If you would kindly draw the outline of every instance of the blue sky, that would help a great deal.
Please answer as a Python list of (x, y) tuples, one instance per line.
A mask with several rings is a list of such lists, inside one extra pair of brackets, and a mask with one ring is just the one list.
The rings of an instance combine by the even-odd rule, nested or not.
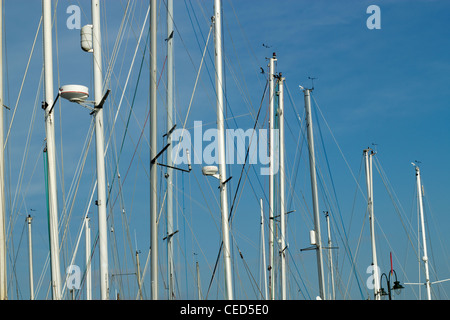
[[(436, 273), (432, 273), (432, 281), (449, 278), (448, 237), (445, 232), (450, 223), (448, 204), (447, 140), (450, 136), (448, 124), (450, 31), (447, 14), (450, 4), (443, 0), (386, 1), (247, 1), (225, 0), (223, 4), (227, 115), (227, 128), (253, 128), (266, 80), (268, 59), (275, 51), (278, 57), (277, 68), (286, 78), (286, 155), (288, 187), (288, 210), (296, 210), (288, 216), (289, 272), (288, 297), (292, 299), (314, 299), (318, 294), (315, 252), (299, 252), (309, 246), (309, 231), (312, 227), (309, 170), (305, 146), (303, 95), (298, 86), (311, 86), (310, 77), (315, 77), (314, 114), (318, 168), (320, 175), (320, 210), (332, 213), (332, 236), (338, 250), (333, 251), (338, 278), (337, 299), (365, 299), (373, 295), (366, 285), (371, 257), (362, 151), (370, 146), (377, 151), (374, 172), (374, 194), (378, 258), (382, 272), (389, 272), (389, 253), (394, 255), (394, 267), (401, 282), (420, 282), (425, 278), (417, 262), (417, 220), (413, 161), (419, 160), (425, 189), (430, 261)], [(105, 138), (111, 138), (107, 154), (107, 176), (112, 189), (109, 203), (111, 298), (118, 292), (127, 299), (136, 298), (136, 284), (133, 258), (135, 249), (140, 251), (141, 271), (145, 265), (149, 248), (149, 132), (146, 120), (149, 106), (148, 71), (148, 49), (142, 59), (147, 32), (146, 28), (114, 128), (113, 124), (149, 1), (130, 1), (132, 16), (127, 22), (108, 86), (112, 91), (105, 110)], [(10, 299), (28, 299), (26, 235), (22, 233), (26, 214), (32, 214), (36, 283), (42, 273), (44, 278), (37, 298), (47, 299), (49, 269), (44, 269), (48, 245), (42, 150), (45, 135), (43, 111), (39, 108), (44, 93), (39, 85), (42, 63), (42, 39), (39, 33), (13, 123), (7, 149), (9, 225), (12, 235), (9, 247)], [(176, 258), (177, 296), (182, 299), (196, 299), (195, 263), (199, 261), (203, 294), (207, 292), (220, 244), (220, 211), (216, 181), (201, 175), (201, 165), (194, 165), (191, 174), (176, 174)], [(188, 118), (187, 113), (213, 13), (213, 1), (176, 0), (175, 4), (176, 94), (177, 124), (193, 132), (194, 121), (203, 121), (204, 129), (214, 128), (216, 119), (212, 35)], [(90, 124), (89, 112), (61, 100), (56, 109), (56, 125), (60, 215), (69, 214), (66, 237), (61, 251), (62, 271), (69, 264), (84, 213), (89, 210), (94, 233), (97, 225), (96, 207), (87, 208), (95, 172), (95, 150), (93, 145), (89, 148), (73, 206), (72, 184)], [(237, 194), (232, 229), (235, 296), (239, 299), (260, 298), (256, 284), (260, 285), (260, 251), (259, 198), (268, 199), (268, 178), (256, 174), (258, 166), (247, 168)], [(11, 122), (41, 13), (41, 2), (5, 1), (5, 17), (7, 77), (5, 101), (12, 111), (7, 111), (7, 126)], [(71, 83), (84, 84), (92, 90), (92, 57), (79, 48), (79, 31), (67, 29), (67, 6), (78, 5), (81, 9), (81, 25), (90, 23), (90, 1), (58, 1), (54, 30), (55, 94), (58, 86)], [(105, 1), (103, 6), (104, 74), (110, 62), (127, 1)], [(162, 149), (165, 130), (165, 1), (160, 1), (158, 9), (158, 73), (164, 72), (158, 88), (158, 148)], [(366, 25), (368, 5), (377, 4), (381, 10), (381, 30), (369, 30)], [(164, 208), (160, 217), (160, 266), (161, 284), (166, 281), (164, 240), (165, 214)], [(220, 263), (208, 299), (223, 298), (223, 268)], [(241, 165), (230, 165), (230, 208), (238, 183)], [(425, 291), (409, 285), (397, 299), (425, 298)], [(258, 129), (267, 127), (267, 96), (263, 101)], [(449, 285), (434, 286), (436, 297), (448, 300)], [(83, 234), (75, 264), (84, 265), (84, 238)], [(346, 236), (356, 265), (353, 269), (342, 241)], [(146, 298), (150, 298), (149, 269), (143, 285)], [(162, 169), (158, 179), (163, 203), (165, 183)], [(120, 197), (116, 172), (120, 172), (123, 193)], [(99, 297), (99, 288), (94, 271), (94, 297)], [(325, 219), (322, 219), (322, 238), (326, 237)], [(98, 272), (98, 247), (93, 267)], [(165, 298), (168, 292), (161, 286), (160, 295)], [(387, 189), (379, 172), (390, 182)], [(23, 165), (23, 179), (19, 190), (19, 183)]]

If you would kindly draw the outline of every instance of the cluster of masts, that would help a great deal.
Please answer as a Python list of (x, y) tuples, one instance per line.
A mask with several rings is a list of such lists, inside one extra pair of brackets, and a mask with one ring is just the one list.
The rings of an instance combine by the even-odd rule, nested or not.
[[(280, 265), (280, 272), (281, 300), (287, 300), (286, 273), (286, 220), (285, 187), (285, 161), (284, 104), (284, 85), (285, 79), (282, 75), (282, 73), (276, 74), (275, 67), (275, 63), (277, 60), (276, 52), (269, 60), (269, 73), (268, 77), (269, 85), (269, 130), (270, 134), (269, 143), (270, 162), (269, 173), (269, 262), (268, 270), (269, 272), (269, 299), (275, 299), (275, 272), (274, 268), (275, 250), (274, 242), (275, 219), (274, 215), (275, 201), (274, 193), (275, 187), (275, 176), (274, 168), (277, 156), (279, 159), (279, 181), (280, 225), (279, 252), (281, 260)], [(315, 155), (311, 103), (310, 97), (312, 89), (306, 89), (302, 86), (299, 86), (304, 93), (305, 109), (306, 114), (308, 146), (312, 197), (314, 222), (314, 228), (310, 233), (310, 239), (311, 249), (316, 250), (319, 288), (319, 299), (325, 299), (325, 286), (323, 260), (323, 250), (321, 234), (318, 192)], [(275, 115), (278, 114), (279, 138), (279, 151), (275, 150), (275, 146), (277, 138), (274, 134), (275, 122)], [(275, 111), (275, 94), (278, 94), (278, 109)], [(277, 84), (278, 91), (274, 92)]]
[[(109, 89), (104, 95), (102, 80), (100, 17), (100, 0), (92, 0), (92, 23), (82, 28), (82, 50), (93, 54), (95, 101), (86, 101), (89, 95), (87, 87), (76, 85), (62, 86), (54, 100), (53, 83), (51, 9), (51, 0), (42, 0), (43, 17), (45, 84), (45, 99), (44, 104), (47, 138), (46, 153), (48, 166), (49, 220), (51, 259), (51, 277), (52, 299), (61, 300), (61, 280), (59, 260), (57, 201), (53, 107), (59, 96), (88, 108), (95, 117), (97, 161), (97, 203), (99, 214), (100, 285), (101, 299), (109, 299), (108, 264), (106, 209), (106, 196), (103, 127), (103, 105), (109, 93)], [(269, 299), (275, 299), (274, 240), (274, 200), (275, 180), (274, 167), (275, 157), (279, 156), (280, 249), (281, 299), (286, 300), (286, 241), (285, 232), (286, 226), (284, 136), (284, 76), (275, 73), (276, 54), (274, 53), (269, 62), (269, 126), (270, 130), (269, 219)], [(157, 191), (156, 160), (162, 152), (167, 152), (167, 214), (168, 282), (169, 299), (174, 298), (174, 272), (172, 236), (178, 232), (173, 230), (172, 205), (172, 173), (175, 168), (172, 164), (171, 132), (167, 132), (167, 144), (161, 152), (157, 154), (156, 125), (156, 13), (156, 0), (151, 0), (150, 9), (151, 29), (151, 63), (150, 67), (151, 79), (150, 107), (151, 164), (150, 168), (151, 180), (151, 289), (152, 299), (158, 299), (158, 286)], [(214, 0), (215, 62), (216, 68), (217, 115), (219, 158), (219, 167), (203, 167), (203, 175), (212, 176), (219, 180), (223, 251), (225, 274), (226, 299), (233, 300), (230, 239), (229, 234), (227, 183), (231, 177), (227, 177), (225, 162), (223, 76), (221, 0)], [(313, 87), (309, 89), (299, 86), (304, 93), (314, 224), (314, 228), (310, 233), (310, 241), (312, 248), (316, 251), (320, 299), (326, 299), (323, 260), (323, 249), (332, 249), (330, 235), (328, 239), (328, 248), (322, 245), (312, 118), (310, 97)], [(364, 151), (372, 250), (372, 259), (374, 274), (374, 298), (379, 301), (383, 291), (380, 286), (375, 242), (372, 173), (372, 158), (375, 153), (369, 148)], [(174, 128), (173, 115), (173, 0), (168, 0), (167, 37), (168, 53), (167, 128)], [(4, 188), (0, 187), (0, 300), (7, 299)], [(419, 166), (415, 165), (424, 254), (423, 260), (425, 266), (427, 297), (431, 299), (431, 284), (429, 275)], [(275, 116), (277, 112), (279, 124), (279, 151), (275, 150), (276, 138), (274, 134)], [(86, 247), (90, 248), (89, 220), (86, 216)], [(3, 148), (0, 148), (0, 177), (4, 177)], [(32, 258), (30, 249), (30, 289), (33, 294)], [(2, 74), (0, 71), (0, 107), (3, 103)], [(87, 289), (91, 289), (90, 267), (86, 274)], [(3, 108), (0, 108), (0, 124), (3, 123)], [(2, 18), (3, 1), (0, 0), (0, 20)], [(278, 109), (275, 111), (275, 95), (278, 95)], [(3, 127), (0, 131), (0, 142), (3, 142)], [(31, 234), (31, 215), (27, 219)], [(0, 21), (0, 45), (3, 25)], [(2, 50), (0, 50), (0, 61), (2, 61)], [(263, 211), (261, 199), (261, 216)], [(329, 217), (326, 212), (327, 223)]]
[[(63, 291), (61, 277), (59, 251), (57, 190), (54, 116), (53, 109), (57, 100), (60, 96), (70, 101), (75, 102), (91, 110), (95, 120), (97, 161), (96, 165), (97, 177), (97, 197), (96, 204), (98, 208), (99, 220), (99, 235), (101, 298), (108, 299), (109, 293), (106, 205), (107, 201), (106, 194), (103, 124), (103, 105), (109, 93), (103, 94), (101, 37), (100, 26), (100, 0), (92, 0), (92, 25), (83, 27), (82, 32), (84, 37), (82, 43), (86, 46), (86, 33), (89, 50), (83, 45), (83, 51), (92, 53), (94, 64), (94, 101), (86, 101), (89, 95), (87, 87), (76, 85), (62, 86), (54, 99), (53, 70), (52, 4), (52, 0), (42, 0), (43, 29), (44, 73), (45, 101), (41, 104), (45, 112), (46, 144), (44, 149), (48, 198), (49, 226), (51, 273), (51, 292), (53, 301), (62, 299)], [(6, 260), (5, 215), (4, 180), (2, 180), (0, 190), (0, 300), (7, 300)], [(31, 238), (29, 234), (30, 284), (31, 298), (34, 299), (31, 243)], [(87, 259), (86, 286), (90, 290), (91, 279), (90, 270), (90, 259)], [(87, 248), (90, 248), (90, 242), (89, 221), (86, 216), (85, 226)], [(0, 105), (3, 105), (3, 71), (0, 71)], [(4, 177), (3, 171), (4, 163), (3, 148), (0, 148), (0, 177)], [(0, 19), (3, 19), (3, 1), (0, 0)], [(0, 108), (0, 125), (3, 124), (3, 108)], [(0, 139), (3, 146), (3, 127), (0, 127)], [(29, 215), (27, 222), (31, 233), (31, 219)], [(4, 61), (2, 57), (3, 49), (0, 49), (0, 62)], [(0, 29), (0, 44), (4, 43), (1, 39), (3, 31)], [(4, 25), (0, 20), (0, 28)], [(89, 291), (87, 297), (91, 297)]]
[[(316, 250), (319, 291), (317, 299), (326, 300), (323, 261), (323, 249), (329, 249), (330, 271), (332, 280), (331, 299), (335, 298), (334, 280), (331, 249), (333, 249), (330, 234), (329, 213), (325, 211), (328, 233), (328, 248), (322, 245), (316, 170), (313, 129), (310, 95), (314, 88), (314, 78), (308, 77), (312, 82), (312, 89), (307, 89), (300, 85), (298, 86), (304, 93), (308, 146), (314, 223), (314, 229), (310, 231), (310, 243), (312, 247), (302, 250)], [(281, 299), (285, 301), (286, 297), (285, 216), (286, 211), (284, 199), (284, 117), (283, 84), (285, 79), (282, 74), (276, 75), (275, 70), (276, 55), (274, 52), (269, 64), (269, 92), (270, 96), (269, 105), (270, 120), (269, 124), (270, 130), (270, 158), (271, 168), (275, 156), (273, 131), (274, 127), (274, 86), (276, 81), (278, 85), (279, 105), (278, 110), (280, 135), (279, 139), (280, 147), (279, 154), (280, 160), (279, 167), (280, 177), (279, 181), (280, 193), (280, 249), (279, 253), (281, 258), (280, 268), (281, 276)], [(379, 274), (375, 236), (375, 224), (373, 194), (372, 159), (376, 153), (370, 147), (364, 150), (367, 191), (367, 204), (369, 213), (372, 255), (372, 261), (374, 285), (374, 300), (380, 300), (386, 293), (380, 284), (382, 275)], [(423, 189), (421, 184), (420, 171), (417, 160), (416, 163), (412, 163), (415, 167), (416, 180), (417, 186), (418, 208), (421, 222), (423, 255), (422, 259), (425, 270), (425, 283), (407, 283), (405, 284), (425, 285), (427, 293), (427, 299), (431, 301), (431, 284), (450, 280), (448, 279), (432, 282), (430, 280), (427, 249), (422, 196)], [(274, 218), (273, 214), (274, 202), (274, 173), (270, 168), (269, 195), (269, 274), (269, 299), (275, 299), (274, 250)], [(393, 288), (389, 288), (389, 298), (392, 289), (397, 291), (404, 288), (396, 278)], [(263, 210), (261, 200), (261, 211)]]
[[(364, 154), (367, 190), (368, 198), (368, 209), (369, 213), (372, 255), (373, 278), (374, 282), (373, 284), (374, 300), (380, 300), (383, 295), (389, 295), (389, 299), (391, 296), (391, 289), (389, 286), (388, 288), (389, 294), (387, 294), (380, 284), (382, 276), (379, 272), (375, 239), (375, 221), (374, 212), (373, 189), (372, 164), (372, 158), (377, 154), (370, 148), (368, 148), (363, 151)], [(422, 237), (422, 247), (423, 253), (422, 260), (424, 264), (425, 274), (425, 283), (404, 283), (408, 285), (425, 285), (427, 294), (427, 299), (431, 301), (431, 284), (438, 283), (450, 280), (450, 279), (441, 280), (433, 282), (430, 281), (429, 264), (427, 250), (427, 244), (425, 228), (423, 202), (423, 187), (421, 181), (420, 169), (418, 165), (419, 161), (410, 163), (415, 167), (416, 185), (418, 204), (418, 208), (420, 219), (420, 225)], [(397, 277), (391, 265), (391, 271), (389, 275), (394, 274), (396, 278), (393, 289), (398, 291), (404, 288), (397, 279)], [(390, 285), (389, 280), (388, 281), (388, 286)]]

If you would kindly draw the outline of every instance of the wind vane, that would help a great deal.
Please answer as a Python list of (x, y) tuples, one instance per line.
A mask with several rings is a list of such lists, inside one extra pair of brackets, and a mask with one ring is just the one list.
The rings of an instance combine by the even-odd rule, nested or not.
[(312, 86), (311, 90), (314, 90), (314, 80), (319, 79), (315, 77), (309, 77), (308, 75), (308, 79), (310, 79), (312, 83)]

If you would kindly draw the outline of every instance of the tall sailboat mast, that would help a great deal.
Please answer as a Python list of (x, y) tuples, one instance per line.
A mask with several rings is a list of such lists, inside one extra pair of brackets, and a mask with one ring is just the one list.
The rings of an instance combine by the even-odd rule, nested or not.
[(3, 84), (3, 0), (0, 0), (0, 300), (7, 300), (7, 270), (6, 247), (6, 227), (5, 223), (6, 219), (5, 204), (5, 194), (4, 161), (4, 130), (3, 125), (4, 121), (3, 110), (4, 101)]
[(375, 300), (380, 300), (381, 296), (380, 287), (380, 278), (378, 265), (377, 261), (377, 257), (374, 226), (375, 224), (374, 212), (373, 197), (373, 188), (372, 165), (372, 159), (375, 153), (370, 149), (366, 149), (364, 152), (365, 162), (366, 178), (368, 197), (368, 205), (370, 225), (371, 238), (372, 254), (372, 261), (374, 284), (374, 296)]
[[(157, 19), (157, 0), (151, 0), (150, 3), (151, 10), (150, 15), (150, 96), (150, 158), (154, 160), (157, 156)], [(151, 292), (152, 300), (158, 300), (158, 253), (157, 214), (157, 165), (156, 161), (151, 161), (150, 166), (150, 219), (151, 253)]]
[(270, 156), (269, 171), (269, 288), (270, 300), (275, 300), (275, 271), (274, 266), (275, 262), (274, 247), (275, 228), (274, 213), (274, 179), (275, 151), (274, 124), (275, 120), (274, 113), (275, 78), (275, 62), (277, 61), (275, 52), (269, 62), (269, 152)]
[(142, 288), (141, 281), (142, 281), (141, 278), (140, 263), (139, 252), (137, 249), (135, 254), (136, 258), (136, 264), (137, 268), (136, 268), (138, 288), (138, 295), (140, 298), (140, 300), (143, 300)]
[(217, 122), (218, 136), (220, 191), (221, 215), (222, 229), (223, 252), (226, 292), (226, 300), (233, 300), (232, 276), (231, 267), (231, 252), (229, 232), (229, 224), (228, 217), (229, 211), (228, 206), (227, 181), (225, 147), (224, 111), (224, 102), (223, 91), (224, 87), (223, 78), (222, 34), (222, 5), (221, 0), (214, 0), (214, 20), (215, 48), (216, 84)]
[(33, 272), (34, 274), (33, 268), (33, 264), (32, 243), (32, 230), (31, 225), (32, 219), (31, 215), (28, 215), (26, 219), (28, 227), (28, 247), (29, 267), (29, 276), (30, 296), (30, 300), (34, 300), (34, 279)]
[(85, 278), (86, 286), (86, 300), (92, 300), (92, 289), (91, 262), (91, 237), (90, 218), (86, 216), (85, 221), (85, 246), (86, 250), (85, 254), (86, 266)]
[[(98, 207), (99, 235), (100, 272), (100, 278), (101, 300), (109, 300), (109, 284), (108, 261), (107, 226), (107, 218), (106, 205), (107, 201), (106, 194), (106, 180), (104, 154), (104, 132), (103, 107), (96, 108), (95, 118), (96, 152), (97, 180), (97, 203)], [(93, 37), (94, 94), (95, 106), (99, 106), (103, 98), (102, 52), (101, 39), (100, 0), (92, 0), (92, 23), (93, 27), (92, 31)]]
[(335, 300), (335, 295), (336, 297), (335, 290), (334, 272), (333, 259), (332, 253), (333, 247), (332, 249), (331, 230), (329, 213), (325, 211), (325, 216), (327, 224), (328, 244), (328, 252), (329, 266), (331, 278), (330, 300)]
[(196, 262), (196, 266), (197, 282), (197, 292), (198, 300), (200, 300), (202, 299), (201, 284), (200, 273), (199, 264), (197, 260)]
[(174, 170), (170, 167), (173, 165), (172, 156), (172, 137), (171, 133), (173, 126), (174, 114), (173, 110), (174, 100), (174, 93), (173, 89), (174, 83), (174, 57), (173, 38), (174, 34), (173, 11), (173, 0), (168, 0), (167, 3), (167, 131), (167, 142), (168, 146), (167, 151), (167, 202), (167, 240), (168, 278), (169, 300), (175, 299), (174, 282), (174, 272), (173, 249), (173, 236), (174, 232), (173, 221), (173, 174)]
[(312, 117), (310, 97), (311, 89), (304, 89), (304, 93), (307, 127), (307, 134), (309, 151), (310, 174), (314, 216), (314, 240), (316, 248), (319, 288), (320, 299), (325, 300), (325, 284), (324, 279), (323, 256), (323, 251), (321, 237), (319, 209), (318, 195), (316, 171), (314, 142)]
[(264, 299), (267, 300), (268, 298), (268, 289), (267, 285), (266, 268), (266, 258), (265, 245), (264, 224), (264, 214), (263, 203), (263, 199), (260, 199), (260, 205), (261, 223), (260, 221), (261, 227), (261, 241), (262, 261), (262, 276), (264, 280)]
[(284, 84), (285, 78), (281, 76), (281, 72), (278, 80), (279, 102), (279, 111), (278, 109), (279, 121), (280, 153), (279, 154), (280, 158), (279, 163), (280, 191), (280, 221), (281, 243), (280, 247), (281, 265), (281, 299), (286, 301), (286, 256), (285, 252), (287, 248), (286, 245), (286, 214), (285, 191), (285, 156), (284, 151), (285, 147), (284, 112)]
[(49, 106), (53, 106), (55, 92), (53, 86), (53, 70), (52, 37), (52, 22), (51, 15), (52, 11), (51, 6), (52, 0), (42, 0), (43, 18), (44, 75), (45, 91), (45, 115), (46, 137), (46, 151), (48, 167), (48, 203), (50, 248), (51, 264), (51, 280), (52, 296), (53, 300), (60, 300), (61, 296), (61, 281), (59, 251), (58, 218), (56, 170), (55, 139), (54, 119), (52, 110)]
[(430, 280), (428, 260), (427, 249), (426, 237), (425, 228), (423, 208), (422, 191), (422, 186), (421, 181), (420, 170), (418, 166), (415, 166), (416, 176), (417, 190), (418, 202), (418, 206), (420, 217), (422, 234), (423, 250), (423, 257), (422, 259), (424, 263), (425, 271), (425, 283), (427, 294), (428, 300), (431, 300), (431, 285)]

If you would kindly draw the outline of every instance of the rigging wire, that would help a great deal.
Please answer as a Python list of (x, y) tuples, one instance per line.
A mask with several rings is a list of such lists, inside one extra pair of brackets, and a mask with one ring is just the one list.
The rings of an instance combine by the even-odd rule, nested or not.
[[(392, 188), (390, 183), (381, 165), (380, 161), (377, 156), (375, 159), (375, 166), (380, 175), (381, 178), (391, 200), (395, 210), (399, 218), (410, 244), (414, 248), (413, 242), (410, 235), (412, 233), (414, 237), (418, 237), (413, 231), (412, 226), (408, 220), (403, 218), (403, 213), (404, 211), (393, 189)], [(404, 223), (408, 223), (407, 225)]]
[[(321, 144), (324, 154), (325, 159), (332, 188), (335, 202), (337, 211), (339, 215), (342, 229), (344, 235), (344, 239), (342, 239), (341, 231), (338, 227), (337, 231), (341, 238), (348, 255), (351, 262), (352, 254), (351, 249), (350, 249), (348, 237), (346, 229), (344, 226), (342, 214), (339, 203), (336, 191), (335, 185), (331, 171), (330, 165), (327, 154), (320, 124), (320, 121), (317, 121), (320, 139), (321, 139)], [(352, 268), (357, 281), (357, 283), (362, 298), (364, 298), (360, 282), (355, 271), (357, 266), (353, 265), (352, 264)], [(314, 109), (317, 119), (317, 110), (321, 111), (313, 94), (312, 96), (316, 106)], [(331, 216), (334, 221), (334, 215), (333, 213)], [(323, 112), (320, 112), (323, 119)], [(337, 225), (335, 220), (336, 227)]]
[[(228, 215), (228, 219), (230, 223), (230, 226), (234, 215), (232, 215), (235, 202), (243, 175), (246, 164), (248, 159), (250, 148), (250, 147), (251, 141), (247, 149), (244, 163), (242, 166), (241, 173), (238, 182), (232, 204), (230, 208), (230, 212)], [(221, 242), (214, 269), (210, 282), (206, 296), (207, 297), (213, 281), (215, 273), (219, 260), (223, 246), (223, 242)], [(268, 81), (267, 80), (266, 85), (266, 86), (263, 93), (259, 109), (253, 129), (255, 129), (257, 125), (259, 116), (267, 89), (268, 85)], [(252, 137), (253, 139), (253, 134)]]
[[(448, 251), (446, 251), (444, 245), (442, 237), (435, 218), (434, 217), (433, 211), (431, 208), (430, 202), (428, 200), (428, 196), (424, 196), (425, 203), (428, 209), (427, 214), (428, 212), (427, 216), (430, 215), (432, 221), (435, 229), (438, 236), (439, 243), (441, 247), (443, 256), (446, 258), (444, 260), (446, 263), (448, 273), (450, 271), (450, 267), (448, 263)], [(431, 268), (437, 280), (439, 277), (438, 278), (436, 267), (432, 267), (434, 266), (432, 265), (437, 266), (435, 259), (436, 254), (432, 253), (433, 261)], [(433, 253), (433, 245), (432, 247), (433, 242), (430, 237), (430, 249)], [(448, 299), (447, 291), (443, 291), (444, 295)], [(429, 231), (427, 231), (429, 235), (434, 234)], [(427, 221), (427, 225), (429, 228), (429, 224)]]
[(9, 136), (14, 122), (15, 116), (21, 96), (25, 81), (28, 74), (29, 68), (34, 51), (36, 43), (42, 23), (42, 15), (38, 25), (35, 36), (30, 53), (25, 71), (19, 91), (18, 98), (17, 98), (12, 117), (5, 139), (4, 146), (6, 146), (8, 141), (9, 141)]
[[(38, 108), (38, 102), (37, 104), (38, 96), (37, 92), (34, 106), (33, 111), (30, 122), (24, 153), (22, 158), (18, 181), (13, 201), (11, 208), (11, 220), (9, 226), (8, 239), (12, 238), (12, 232), (14, 228), (15, 222), (17, 218), (18, 212), (20, 211), (21, 207), (16, 207), (20, 204), (16, 204), (20, 200), (17, 200), (22, 192), (22, 188), (23, 180), (25, 172), (25, 166), (28, 159), (28, 154), (31, 143), (31, 136), (34, 128), (34, 124), (36, 115), (36, 112)], [(42, 84), (43, 77), (43, 73), (41, 73), (41, 78), (40, 78), (38, 93), (39, 91)], [(40, 155), (43, 148), (37, 152), (39, 152), (38, 157), (42, 156)], [(31, 182), (31, 178), (30, 178), (28, 186)]]
[[(61, 246), (65, 240), (67, 236), (66, 231), (68, 227), (68, 222), (70, 219), (75, 202), (76, 194), (80, 183), (83, 170), (87, 157), (89, 148), (92, 141), (94, 130), (94, 121), (91, 121), (91, 126), (88, 133), (85, 143), (84, 151), (80, 159), (79, 166), (79, 171), (74, 175), (74, 179), (70, 189), (74, 188), (74, 193), (72, 202), (67, 219), (61, 241)], [(96, 179), (94, 184), (85, 214), (81, 220), (78, 235), (78, 239), (72, 254), (72, 259), (70, 265), (73, 265), (78, 249), (78, 247), (85, 224), (85, 220), (88, 214), (91, 205), (92, 199), (96, 186)], [(64, 297), (65, 293), (66, 281), (65, 280), (62, 292)], [(62, 229), (63, 223), (63, 218), (60, 223), (60, 229)]]
[[(127, 88), (129, 79), (134, 66), (135, 59), (138, 51), (144, 30), (146, 29), (145, 26), (148, 19), (150, 7), (149, 7), (142, 27), (133, 57), (131, 65), (129, 69), (129, 72), (123, 90), (122, 88), (122, 93), (118, 106), (111, 130), (110, 129), (111, 132), (106, 144), (105, 149), (105, 154), (107, 152), (111, 138), (112, 133), (114, 130), (118, 115), (121, 108), (123, 99)], [(143, 64), (145, 58), (145, 54), (147, 47), (147, 41), (149, 37), (149, 33), (146, 38), (145, 48), (144, 51), (140, 69), (139, 73), (138, 82), (139, 83), (140, 76)], [(133, 100), (133, 102), (136, 96), (137, 85), (136, 84)]]

